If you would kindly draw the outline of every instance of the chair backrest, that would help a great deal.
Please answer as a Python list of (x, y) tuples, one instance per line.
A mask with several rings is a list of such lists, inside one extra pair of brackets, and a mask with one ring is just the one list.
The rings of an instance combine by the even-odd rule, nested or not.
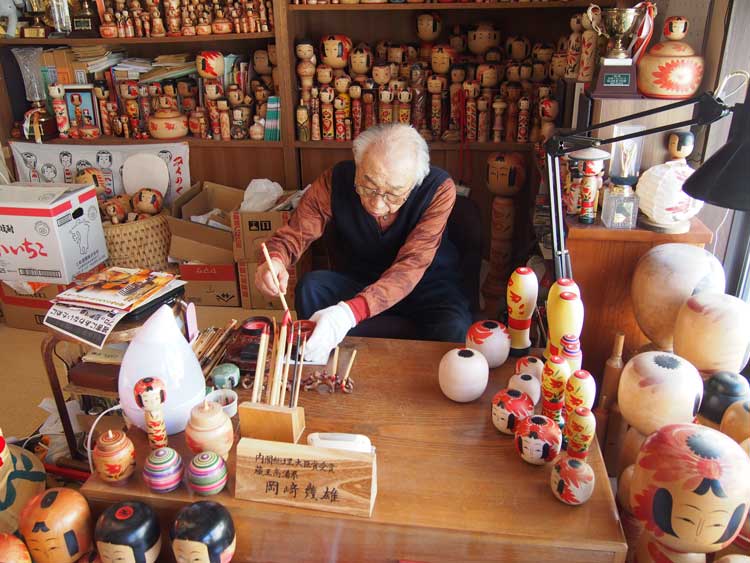
[(480, 309), (479, 295), (482, 240), (481, 217), (478, 205), (467, 197), (458, 196), (447, 225), (447, 233), (449, 240), (457, 247), (461, 260), (461, 287), (470, 304), (472, 313), (477, 313)]

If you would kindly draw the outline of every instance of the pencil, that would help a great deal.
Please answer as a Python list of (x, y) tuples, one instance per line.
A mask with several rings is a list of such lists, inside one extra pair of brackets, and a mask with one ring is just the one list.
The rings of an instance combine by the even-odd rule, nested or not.
[(265, 325), (262, 331), (258, 349), (258, 353), (256, 359), (256, 363), (255, 376), (252, 394), (251, 402), (258, 402), (260, 399), (260, 391), (262, 387), (265, 369), (266, 357), (269, 339), (269, 329), (268, 325)]
[(332, 392), (335, 392), (338, 368), (338, 364), (340, 349), (337, 345), (334, 350), (331, 372), (333, 382), (332, 387)]
[(349, 359), (344, 376), (342, 379), (341, 388), (344, 389), (347, 381), (349, 378), (352, 367), (357, 353), (357, 349), (353, 349), (352, 353)]
[(278, 343), (278, 351), (275, 357), (275, 361), (274, 365), (270, 399), (269, 405), (277, 405), (278, 401), (281, 379), (283, 371), (283, 364), (285, 357), (285, 351), (287, 344), (287, 335), (288, 327), (287, 323), (282, 321)]
[(281, 290), (280, 284), (265, 243), (262, 243), (261, 247), (267, 264), (270, 270), (283, 307), (284, 311), (288, 313), (289, 309), (285, 297)]
[(302, 344), (302, 350), (300, 355), (299, 368), (299, 375), (296, 382), (293, 395), (293, 407), (297, 408), (298, 404), (299, 394), (301, 380), (303, 379), (304, 357), (306, 346), (307, 337), (305, 337)]
[(265, 399), (265, 403), (269, 404), (272, 397), (271, 393), (273, 373), (279, 346), (278, 339), (279, 341), (279, 332), (276, 328), (276, 322), (274, 318), (274, 333), (273, 346), (271, 355), (271, 359), (269, 367), (269, 371), (268, 382), (266, 389)]

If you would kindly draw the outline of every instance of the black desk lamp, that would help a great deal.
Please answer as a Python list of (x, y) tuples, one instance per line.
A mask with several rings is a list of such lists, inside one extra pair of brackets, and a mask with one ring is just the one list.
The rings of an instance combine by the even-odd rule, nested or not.
[[(741, 118), (734, 120), (728, 143), (703, 164), (684, 184), (683, 190), (693, 197), (716, 205), (733, 209), (750, 209), (750, 109), (750, 87), (745, 102), (731, 107), (725, 104), (718, 94), (708, 93), (653, 109), (640, 112), (566, 133), (556, 133), (545, 143), (546, 161), (550, 196), (553, 254), (556, 278), (572, 276), (572, 268), (565, 241), (559, 158), (576, 150), (604, 145), (688, 126), (710, 124), (734, 112)], [(666, 112), (689, 105), (696, 105), (696, 110), (692, 119), (606, 139), (600, 139), (587, 136), (591, 132), (628, 121)], [(718, 90), (720, 95), (727, 80), (735, 76), (742, 76), (746, 79), (734, 90), (726, 95), (727, 98), (743, 87), (749, 75), (743, 71), (727, 75)]]

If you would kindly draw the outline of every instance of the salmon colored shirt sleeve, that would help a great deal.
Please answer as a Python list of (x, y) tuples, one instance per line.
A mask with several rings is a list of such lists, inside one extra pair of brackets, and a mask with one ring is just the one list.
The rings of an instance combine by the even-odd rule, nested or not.
[[(358, 322), (387, 310), (408, 295), (420, 281), (433, 259), (441, 242), (443, 233), (456, 199), (456, 192), (453, 180), (448, 178), (436, 191), (432, 201), (425, 211), (419, 222), (408, 236), (393, 263), (376, 282), (367, 287), (359, 294), (348, 302)], [(313, 241), (321, 237), (328, 222), (332, 218), (331, 201), (331, 189), (332, 169), (329, 169), (313, 182), (301, 200), (297, 210), (291, 216), (288, 224), (277, 230), (275, 234), (267, 243), (268, 251), (289, 267), (295, 263)]]

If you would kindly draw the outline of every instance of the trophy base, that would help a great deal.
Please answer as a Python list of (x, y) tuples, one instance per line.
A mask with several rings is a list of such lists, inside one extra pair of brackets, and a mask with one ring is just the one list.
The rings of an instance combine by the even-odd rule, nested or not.
[(631, 59), (624, 59), (602, 58), (600, 61), (600, 66), (597, 77), (596, 85), (592, 93), (593, 98), (642, 98), (637, 89), (636, 72), (636, 68)]

